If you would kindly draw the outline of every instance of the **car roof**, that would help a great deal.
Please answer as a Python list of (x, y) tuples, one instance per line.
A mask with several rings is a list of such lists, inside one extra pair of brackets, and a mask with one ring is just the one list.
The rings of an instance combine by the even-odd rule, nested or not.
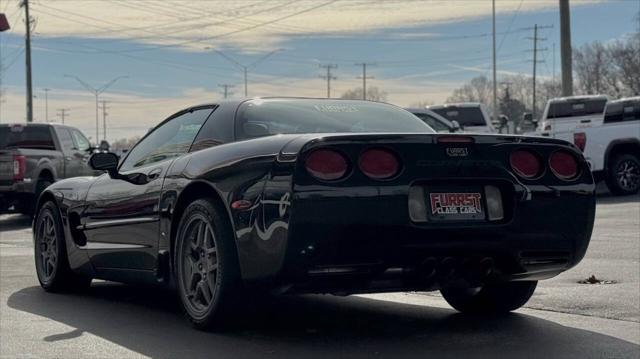
[(548, 101), (551, 103), (568, 102), (584, 100), (595, 100), (602, 99), (607, 100), (609, 99), (607, 95), (603, 95), (602, 94), (598, 95), (584, 95), (572, 96), (553, 98)]
[(440, 109), (450, 107), (457, 107), (466, 108), (481, 107), (482, 105), (481, 103), (473, 102), (465, 102), (461, 103), (447, 103), (438, 105), (434, 105), (426, 106), (427, 109)]
[(631, 102), (640, 101), (640, 96), (633, 96), (635, 97), (630, 97), (622, 98), (610, 101), (609, 100), (609, 104), (622, 103), (627, 102)]
[(36, 127), (34, 126), (41, 127), (46, 127), (50, 126), (61, 127), (69, 127), (73, 128), (74, 127), (65, 124), (57, 123), (54, 122), (50, 123), (32, 123), (34, 122), (29, 123), (25, 122), (21, 123), (15, 122), (13, 123), (4, 123), (0, 124), (0, 126), (15, 126), (32, 127), (30, 126)]

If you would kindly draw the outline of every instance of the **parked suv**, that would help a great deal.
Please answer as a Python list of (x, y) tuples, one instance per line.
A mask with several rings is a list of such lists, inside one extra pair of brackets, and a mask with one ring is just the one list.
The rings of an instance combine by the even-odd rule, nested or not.
[(57, 180), (70, 177), (93, 175), (94, 171), (88, 166), (88, 159), (93, 150), (87, 138), (77, 128), (56, 124), (0, 124), (0, 212), (6, 211), (13, 206), (17, 211), (30, 215), (37, 196), (48, 186)]

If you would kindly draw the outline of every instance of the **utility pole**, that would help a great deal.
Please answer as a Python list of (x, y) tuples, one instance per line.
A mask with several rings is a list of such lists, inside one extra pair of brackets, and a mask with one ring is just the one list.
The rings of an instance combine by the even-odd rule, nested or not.
[(319, 67), (322, 68), (326, 69), (326, 76), (321, 75), (320, 78), (326, 79), (327, 83), (327, 98), (331, 98), (331, 80), (334, 80), (338, 78), (334, 76), (333, 76), (331, 72), (332, 69), (335, 69), (339, 66), (336, 64), (320, 64)]
[(497, 86), (496, 63), (496, 28), (495, 5), (495, 0), (492, 0), (492, 12), (493, 16), (492, 27), (492, 31), (493, 37), (492, 35), (493, 57), (493, 110), (493, 117), (494, 121), (498, 121), (498, 115), (499, 111), (497, 105)]
[(234, 85), (228, 84), (220, 84), (219, 87), (223, 88), (223, 95), (225, 99), (229, 96), (233, 94), (233, 92), (229, 91), (229, 89), (234, 87)]
[(48, 93), (50, 90), (49, 88), (45, 88), (43, 89), (45, 96), (45, 122), (49, 123), (48, 112)]
[(103, 140), (107, 141), (106, 140), (107, 134), (107, 124), (106, 120), (107, 116), (107, 109), (108, 109), (106, 100), (101, 100), (102, 104), (103, 122)]
[(65, 123), (65, 118), (68, 117), (68, 112), (71, 110), (68, 108), (63, 108), (61, 109), (57, 109), (57, 116), (61, 118), (62, 125), (63, 124)]
[(538, 41), (543, 41), (547, 39), (545, 38), (538, 37), (538, 29), (549, 28), (549, 27), (539, 26), (535, 23), (534, 30), (534, 36), (526, 38), (533, 40), (533, 73), (532, 84), (533, 88), (532, 111), (532, 116), (535, 120), (536, 116), (536, 78), (537, 64), (545, 62), (542, 60), (537, 60), (537, 52), (542, 51), (548, 50), (545, 48), (538, 48)]
[(561, 61), (562, 92), (562, 96), (572, 96), (573, 92), (572, 67), (571, 29), (570, 22), (570, 11), (569, 0), (559, 0), (560, 15)]
[(556, 44), (554, 41), (553, 46), (553, 59), (552, 64), (553, 62), (552, 69), (553, 67), (553, 72), (552, 79), (553, 77), (553, 82), (555, 85), (556, 77)]
[(65, 74), (64, 77), (74, 78), (78, 82), (86, 89), (95, 96), (95, 111), (96, 129), (96, 133), (95, 142), (99, 141), (99, 117), (98, 113), (99, 101), (99, 95), (105, 91), (119, 79), (128, 78), (128, 76), (119, 76), (114, 78), (101, 87), (95, 88), (91, 86), (78, 77), (77, 76), (69, 75)]
[(354, 65), (358, 66), (362, 66), (362, 76), (355, 77), (358, 79), (362, 79), (363, 81), (363, 100), (366, 100), (366, 83), (367, 79), (372, 79), (376, 78), (372, 76), (367, 76), (367, 66), (375, 66), (375, 63), (366, 63), (362, 62), (364, 63), (358, 63)]
[(243, 70), (244, 80), (244, 96), (248, 98), (248, 70), (253, 68), (266, 59), (277, 52), (282, 51), (282, 49), (277, 49), (270, 52), (264, 55), (255, 61), (249, 64), (243, 64), (220, 51), (215, 49), (212, 50), (217, 53), (227, 60), (234, 64), (238, 67)]
[(29, 0), (23, 0), (21, 7), (24, 7), (25, 11), (25, 24), (26, 28), (25, 41), (25, 55), (26, 77), (26, 118), (27, 122), (33, 122), (33, 103), (32, 80), (31, 55), (31, 19), (29, 13)]

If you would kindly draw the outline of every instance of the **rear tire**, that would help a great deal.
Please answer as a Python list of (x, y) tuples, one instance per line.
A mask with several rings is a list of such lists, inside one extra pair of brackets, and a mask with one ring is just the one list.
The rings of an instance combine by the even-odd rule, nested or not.
[(635, 156), (631, 154), (619, 154), (613, 156), (610, 161), (607, 169), (606, 182), (607, 186), (612, 193), (618, 195), (629, 195), (637, 193), (640, 189), (640, 160)]
[(175, 278), (180, 298), (184, 308), (186, 316), (194, 327), (201, 330), (222, 329), (235, 310), (235, 304), (240, 299), (239, 292), (241, 284), (237, 254), (233, 233), (226, 219), (226, 211), (217, 203), (208, 199), (201, 199), (193, 202), (185, 209), (178, 228), (174, 253), (175, 272)]
[(534, 292), (537, 285), (537, 281), (515, 281), (493, 284), (487, 284), (479, 289), (475, 288), (442, 288), (441, 292), (444, 298), (452, 307), (461, 312), (466, 313), (494, 313), (492, 314), (506, 313), (517, 309), (521, 307), (530, 299)]
[(55, 203), (51, 201), (47, 201), (39, 210), (34, 227), (34, 250), (36, 270), (38, 279), (43, 289), (50, 292), (73, 291), (85, 289), (90, 285), (91, 281), (90, 277), (83, 276), (72, 271), (69, 265), (62, 223), (58, 209)]

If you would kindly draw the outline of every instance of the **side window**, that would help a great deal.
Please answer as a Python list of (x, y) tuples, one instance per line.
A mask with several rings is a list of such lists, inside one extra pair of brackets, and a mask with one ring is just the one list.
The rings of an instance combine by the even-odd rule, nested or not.
[(90, 147), (90, 143), (89, 142), (80, 131), (73, 129), (71, 131), (75, 145), (76, 149), (80, 151), (88, 151)]
[(206, 108), (184, 113), (170, 120), (159, 127), (155, 128), (151, 133), (133, 148), (122, 164), (120, 170), (124, 172), (140, 167), (179, 156), (189, 151), (194, 139), (211, 111), (211, 108)]
[(56, 131), (59, 140), (63, 150), (63, 152), (68, 152), (73, 151), (76, 147), (73, 141), (68, 129), (64, 128), (57, 128)]

